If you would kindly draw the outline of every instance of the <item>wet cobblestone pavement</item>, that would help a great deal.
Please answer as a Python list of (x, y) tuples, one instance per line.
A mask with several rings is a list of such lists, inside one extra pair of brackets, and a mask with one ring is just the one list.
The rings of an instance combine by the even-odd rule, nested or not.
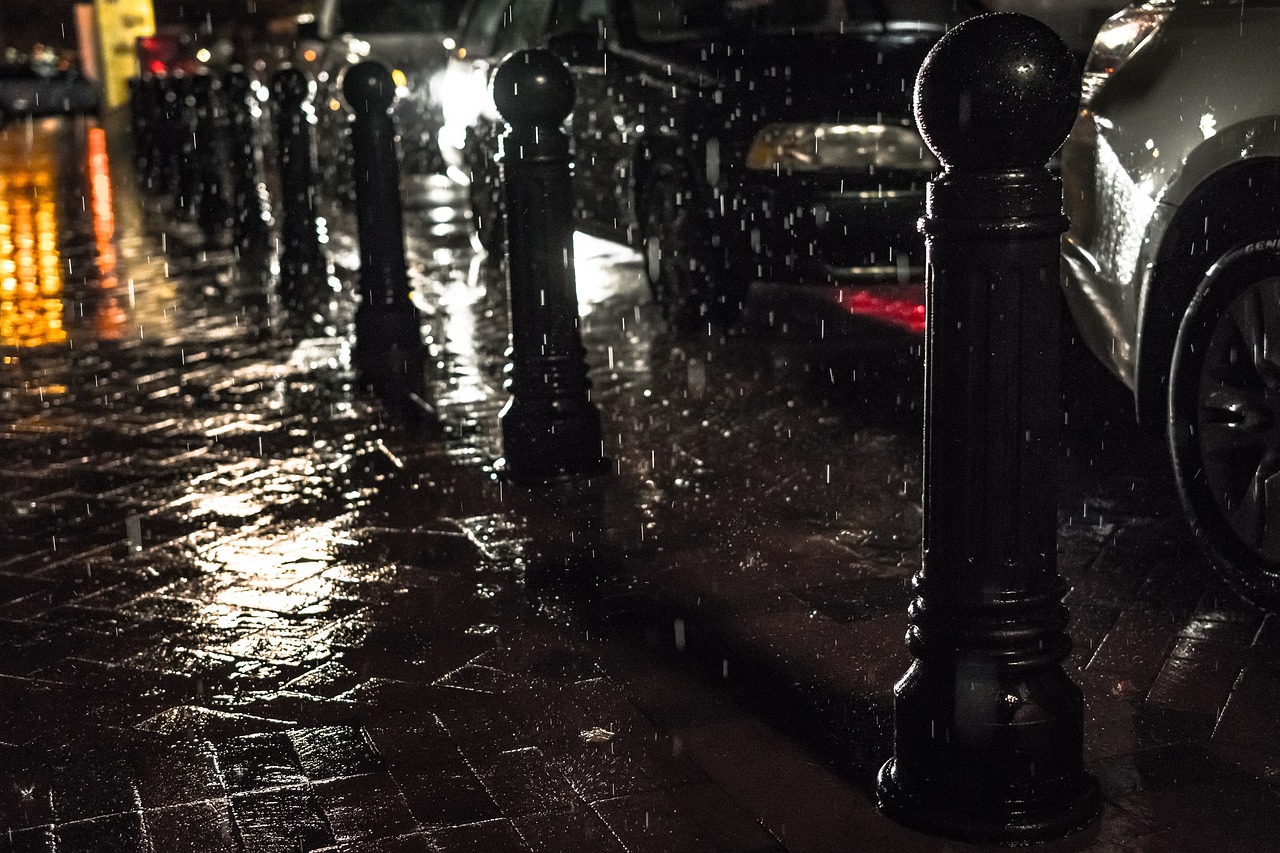
[[(514, 490), (493, 478), (506, 320), (499, 273), (473, 257), (444, 187), (427, 185), (408, 213), (414, 284), (435, 361), (431, 394), (441, 422), (407, 420), (354, 391), (345, 333), (350, 321), (354, 229), (341, 213), (328, 224), (337, 282), (310, 333), (290, 332), (256, 265), (214, 249), (155, 200), (137, 196), (125, 156), (92, 127), (48, 123), (0, 129), (1, 485), (0, 586), (0, 851), (379, 851), (790, 851), (979, 849), (921, 836), (877, 816), (868, 796), (873, 772), (889, 753), (892, 686), (906, 668), (906, 582), (919, 563), (920, 428), (910, 352), (868, 382), (869, 365), (838, 344), (734, 336), (682, 343), (667, 335), (643, 288), (637, 258), (605, 244), (582, 241), (578, 261), (584, 332), (614, 473), (591, 483), (548, 490)], [(1071, 357), (1059, 540), (1076, 646), (1068, 667), (1087, 695), (1086, 756), (1108, 799), (1100, 827), (1047, 850), (1280, 850), (1280, 634), (1274, 621), (1207, 580), (1180, 520), (1156, 442), (1136, 432), (1123, 394), (1077, 351)]]

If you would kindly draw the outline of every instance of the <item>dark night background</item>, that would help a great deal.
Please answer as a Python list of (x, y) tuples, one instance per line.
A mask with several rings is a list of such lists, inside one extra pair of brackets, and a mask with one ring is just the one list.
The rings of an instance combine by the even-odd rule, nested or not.
[[(36, 42), (57, 47), (75, 48), (76, 40), (74, 25), (74, 3), (69, 0), (3, 0), (0, 4), (0, 50), (10, 46), (24, 51)], [(309, 0), (153, 0), (158, 25), (200, 22), (210, 20), (215, 24), (234, 19), (243, 22), (246, 18), (264, 22), (270, 19), (310, 11), (315, 4)]]

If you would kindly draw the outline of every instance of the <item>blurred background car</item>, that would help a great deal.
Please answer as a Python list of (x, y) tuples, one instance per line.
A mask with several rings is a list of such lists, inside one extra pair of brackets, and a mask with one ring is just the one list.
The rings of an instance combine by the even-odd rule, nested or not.
[(1072, 224), (1063, 241), (1065, 295), (1082, 337), (1101, 362), (1134, 391), (1139, 419), (1165, 432), (1183, 505), (1198, 542), (1220, 573), (1246, 595), (1273, 607), (1280, 603), (1280, 65), (1272, 60), (1280, 43), (1280, 6), (1274, 3), (1163, 1), (1131, 5), (1107, 21), (1098, 34), (1084, 70), (1083, 108), (1062, 153), (1065, 205)]
[(442, 139), (450, 161), (471, 180), (474, 221), (485, 248), (497, 248), (497, 139), (502, 127), (484, 83), (499, 59), (511, 49), (544, 44), (569, 64), (578, 97), (568, 124), (573, 145), (577, 229), (632, 246), (644, 253), (644, 270), (658, 302), (674, 328), (688, 331), (735, 319), (751, 287), (758, 291), (778, 285), (844, 312), (919, 334), (923, 327), (923, 242), (916, 230), (926, 180), (939, 167), (912, 124), (911, 91), (920, 62), (946, 28), (980, 9), (950, 0), (917, 0), (892, 4), (832, 0), (729, 2), (718, 0), (476, 0), (464, 20), (444, 90), (446, 122)]
[(444, 41), (454, 36), (463, 0), (320, 0), (313, 26), (304, 29), (299, 40), (296, 64), (312, 73), (317, 85), (316, 101), (323, 163), (332, 164), (325, 179), (341, 199), (352, 199), (353, 189), (348, 140), (350, 109), (341, 95), (341, 78), (343, 70), (363, 60), (377, 60), (388, 67), (398, 87), (394, 109), (401, 145), (402, 171), (412, 174), (435, 174), (443, 169), (437, 138), (441, 122), (437, 89), (450, 52)]
[(0, 59), (0, 120), (21, 116), (40, 116), (95, 113), (99, 110), (100, 102), (97, 88), (70, 63), (53, 54), (24, 56), (12, 51)]

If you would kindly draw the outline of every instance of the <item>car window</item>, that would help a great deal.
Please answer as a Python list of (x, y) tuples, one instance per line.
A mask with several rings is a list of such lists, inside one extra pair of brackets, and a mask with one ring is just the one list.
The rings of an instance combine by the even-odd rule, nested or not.
[(958, 0), (629, 0), (637, 33), (644, 39), (661, 39), (737, 30), (788, 31), (820, 31), (885, 24), (891, 21), (911, 21), (942, 24), (949, 23), (972, 11), (972, 2)]
[(452, 30), (457, 24), (462, 0), (341, 0), (337, 12), (337, 30), (354, 33), (435, 32)]

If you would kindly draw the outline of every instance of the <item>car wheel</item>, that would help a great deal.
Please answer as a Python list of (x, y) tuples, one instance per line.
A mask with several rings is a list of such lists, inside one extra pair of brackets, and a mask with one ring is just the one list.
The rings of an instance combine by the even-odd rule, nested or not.
[(1219, 573), (1240, 593), (1271, 610), (1280, 607), (1280, 242), (1272, 240), (1253, 243), (1227, 253), (1210, 269), (1188, 307), (1178, 330), (1171, 367), (1167, 426), (1173, 465), (1181, 499), (1197, 540)]
[(729, 283), (724, 264), (716, 247), (714, 221), (710, 206), (699, 199), (694, 182), (682, 168), (670, 163), (663, 163), (653, 168), (642, 197), (641, 240), (645, 273), (655, 300), (674, 329), (684, 335), (704, 328), (709, 321), (728, 323), (736, 317), (741, 307), (741, 297)]

